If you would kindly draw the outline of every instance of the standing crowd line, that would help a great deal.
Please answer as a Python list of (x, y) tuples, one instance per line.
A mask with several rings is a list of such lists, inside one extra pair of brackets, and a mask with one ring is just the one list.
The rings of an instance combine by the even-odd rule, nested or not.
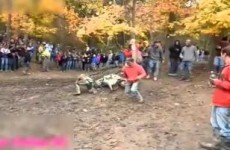
[[(9, 45), (3, 42), (0, 43), (0, 71), (14, 71), (22, 67), (25, 67), (25, 71), (27, 74), (30, 69), (33, 58), (35, 58), (36, 62), (40, 64), (42, 71), (46, 72), (50, 70), (51, 63), (55, 63), (58, 69), (62, 71), (75, 70), (93, 71), (102, 68), (106, 67), (106, 68), (123, 66), (126, 59), (129, 58), (134, 58), (134, 61), (141, 65), (143, 67), (147, 74), (146, 78), (153, 78), (156, 82), (158, 79), (161, 65), (165, 60), (165, 54), (166, 50), (163, 46), (161, 41), (156, 41), (149, 45), (147, 41), (141, 42), (137, 42), (136, 40), (132, 39), (127, 47), (117, 52), (111, 50), (107, 53), (102, 53), (99, 49), (87, 47), (85, 51), (77, 50), (73, 49), (64, 51), (59, 44), (55, 45), (49, 43), (36, 41), (34, 42), (25, 42), (20, 38), (12, 39)], [(201, 61), (207, 59), (208, 54), (209, 53), (203, 50), (199, 50), (196, 46), (192, 45), (190, 40), (185, 41), (185, 46), (181, 46), (181, 43), (178, 39), (173, 45), (168, 48), (169, 52), (169, 58), (170, 62), (169, 71), (169, 75), (172, 76), (180, 75), (183, 76), (180, 80), (189, 80), (192, 72), (192, 65), (194, 61)], [(214, 60), (214, 64), (216, 72), (219, 72), (223, 66), (223, 62), (220, 57), (218, 53)], [(220, 51), (218, 47), (215, 50)]]

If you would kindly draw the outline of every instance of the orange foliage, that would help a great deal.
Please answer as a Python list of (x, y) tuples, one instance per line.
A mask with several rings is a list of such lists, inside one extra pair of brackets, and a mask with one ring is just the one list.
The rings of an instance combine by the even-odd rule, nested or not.
[(64, 11), (63, 16), (64, 14), (65, 21), (67, 22), (68, 26), (68, 30), (69, 32), (73, 32), (75, 33), (77, 32), (80, 21), (80, 19), (77, 14), (78, 13), (75, 13), (74, 9), (70, 8), (71, 9), (65, 8)]
[(183, 0), (156, 0), (146, 3), (139, 3), (137, 7), (137, 11), (136, 15), (137, 19), (137, 25), (141, 27), (145, 31), (149, 31), (153, 32), (163, 30), (166, 28), (168, 28), (170, 23), (170, 14), (173, 14), (178, 17), (184, 17), (190, 14), (191, 12), (186, 8), (184, 8), (183, 3), (184, 5)]

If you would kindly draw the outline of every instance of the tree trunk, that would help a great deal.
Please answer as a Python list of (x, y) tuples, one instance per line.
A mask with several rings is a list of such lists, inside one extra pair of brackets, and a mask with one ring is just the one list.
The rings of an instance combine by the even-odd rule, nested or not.
[[(132, 3), (132, 15), (131, 26), (134, 27), (135, 27), (135, 23), (136, 13), (136, 1), (138, 0), (133, 0)], [(135, 33), (134, 32), (132, 36), (133, 36), (134, 39), (135, 37)]]
[(12, 7), (12, 0), (7, 0), (8, 14), (8, 18), (6, 30), (7, 38), (7, 44), (9, 47), (11, 35), (11, 21), (12, 15), (11, 17)]
[(65, 41), (65, 36), (64, 38), (65, 34), (63, 24), (63, 18), (59, 17), (58, 20), (58, 25), (59, 29), (58, 27), (60, 33), (58, 41), (60, 42), (58, 43), (61, 43), (63, 45), (67, 44), (63, 41)]
[(7, 38), (7, 44), (9, 47), (10, 42), (11, 32), (11, 15), (9, 12), (8, 17), (7, 26), (6, 30)]
[(208, 47), (206, 48), (208, 48), (210, 53), (209, 64), (209, 68), (212, 69), (213, 69), (213, 64), (214, 58), (216, 54), (215, 46), (216, 46), (218, 42), (218, 38), (213, 36), (214, 37), (208, 37), (209, 41), (208, 43), (209, 43)]

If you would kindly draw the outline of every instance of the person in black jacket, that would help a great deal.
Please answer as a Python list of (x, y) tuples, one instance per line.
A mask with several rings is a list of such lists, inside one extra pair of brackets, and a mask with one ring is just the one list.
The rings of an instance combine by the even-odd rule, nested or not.
[(101, 67), (105, 67), (106, 64), (108, 60), (108, 56), (104, 54), (102, 54), (101, 57)]
[(170, 54), (169, 56), (170, 60), (170, 64), (169, 75), (172, 76), (176, 76), (177, 74), (178, 68), (180, 61), (180, 55), (182, 48), (179, 40), (177, 40), (174, 42), (174, 46), (173, 44), (169, 49)]
[(12, 52), (11, 52), (7, 54), (8, 62), (8, 69), (9, 71), (13, 71), (12, 67), (13, 65), (13, 56)]

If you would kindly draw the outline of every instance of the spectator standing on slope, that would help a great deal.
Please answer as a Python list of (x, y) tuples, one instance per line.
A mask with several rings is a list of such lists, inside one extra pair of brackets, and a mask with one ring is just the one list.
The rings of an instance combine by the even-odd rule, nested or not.
[(196, 46), (192, 45), (192, 43), (190, 39), (186, 40), (186, 46), (183, 47), (180, 55), (182, 60), (181, 65), (181, 69), (183, 76), (181, 79), (181, 80), (190, 81), (191, 76), (192, 72), (193, 63), (196, 59), (197, 57), (196, 53), (197, 55), (197, 50)]

